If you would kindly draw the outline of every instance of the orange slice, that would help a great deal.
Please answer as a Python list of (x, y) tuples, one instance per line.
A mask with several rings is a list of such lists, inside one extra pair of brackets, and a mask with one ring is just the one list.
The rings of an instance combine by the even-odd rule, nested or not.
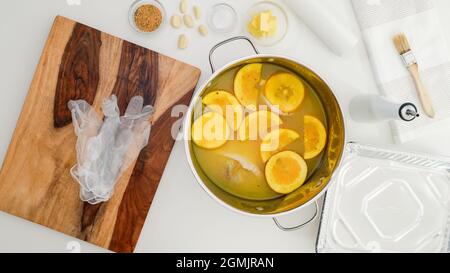
[(279, 152), (286, 147), (300, 138), (300, 135), (295, 131), (288, 129), (279, 129), (273, 131), (265, 136), (260, 147), (260, 152), (263, 162), (267, 162), (271, 156)]
[(223, 116), (214, 112), (210, 112), (203, 115), (194, 122), (192, 126), (192, 139), (197, 146), (207, 149), (214, 149), (218, 148), (222, 146), (226, 143), (229, 138), (230, 134), (230, 130), (228, 125), (226, 121)]
[(237, 131), (241, 124), (243, 120), (244, 116), (244, 111), (242, 106), (239, 102), (234, 95), (226, 91), (221, 90), (217, 90), (212, 92), (208, 94), (202, 99), (202, 103), (210, 109), (215, 112), (220, 114), (225, 117), (230, 127), (233, 131)]
[(308, 170), (307, 165), (304, 159), (299, 155), (291, 151), (286, 151), (277, 154), (272, 157), (268, 162), (265, 169), (266, 179), (269, 185), (275, 192), (283, 194), (288, 194), (294, 191), (303, 185), (306, 179)]
[(325, 128), (321, 121), (314, 117), (310, 116), (304, 116), (304, 144), (305, 150), (304, 157), (306, 160), (314, 158), (318, 156), (322, 152), (325, 147), (327, 139), (327, 133)]
[(285, 113), (291, 113), (297, 110), (302, 103), (304, 99), (305, 93), (305, 89), (304, 85), (300, 79), (293, 74), (289, 73), (279, 73), (270, 77), (267, 81), (265, 86), (264, 91), (265, 96), (272, 106), (277, 107), (281, 111)]
[(252, 140), (256, 140), (260, 139), (260, 137), (264, 136), (268, 133), (271, 128), (277, 128), (284, 123), (283, 122), (280, 117), (276, 114), (270, 111), (262, 110), (263, 111), (254, 112), (248, 115), (245, 119), (238, 131), (239, 140), (243, 141)]
[(260, 84), (262, 75), (262, 64), (260, 63), (246, 65), (239, 70), (234, 80), (234, 92), (236, 96), (240, 103), (248, 109), (256, 112), (258, 104), (260, 93)]

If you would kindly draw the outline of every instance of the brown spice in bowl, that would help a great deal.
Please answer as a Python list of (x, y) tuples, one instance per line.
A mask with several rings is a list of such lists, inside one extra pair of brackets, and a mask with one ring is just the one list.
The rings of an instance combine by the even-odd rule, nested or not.
[(134, 17), (135, 23), (138, 28), (139, 29), (144, 32), (150, 32), (154, 31), (159, 28), (162, 22), (162, 14), (160, 10), (160, 9), (153, 5), (149, 4), (146, 4), (141, 6), (135, 11)]

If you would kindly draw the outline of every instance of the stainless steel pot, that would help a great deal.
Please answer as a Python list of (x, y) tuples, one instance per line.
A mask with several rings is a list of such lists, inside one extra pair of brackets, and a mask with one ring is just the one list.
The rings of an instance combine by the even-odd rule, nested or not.
[[(278, 227), (286, 231), (296, 230), (311, 222), (318, 214), (317, 199), (323, 195), (330, 184), (331, 179), (341, 160), (345, 144), (345, 127), (343, 115), (338, 102), (329, 85), (320, 76), (305, 65), (288, 57), (277, 55), (259, 54), (252, 42), (247, 37), (236, 37), (224, 41), (213, 47), (210, 53), (210, 61), (213, 74), (197, 91), (187, 113), (184, 126), (185, 145), (186, 155), (192, 171), (198, 182), (207, 193), (215, 200), (226, 207), (236, 212), (247, 215), (261, 217), (269, 217), (273, 218)], [(194, 115), (194, 110), (201, 102), (201, 98), (210, 84), (228, 70), (250, 63), (273, 63), (289, 69), (299, 75), (314, 88), (323, 104), (325, 109), (328, 125), (328, 139), (323, 159), (314, 175), (299, 189), (292, 193), (274, 200), (262, 201), (245, 200), (230, 194), (220, 188), (206, 176), (199, 165), (193, 152), (193, 143), (191, 139), (191, 131)], [(217, 70), (212, 61), (212, 56), (218, 47), (236, 40), (244, 40), (249, 42), (256, 54), (236, 60)], [(275, 218), (302, 209), (314, 203), (316, 211), (311, 219), (297, 226), (288, 228), (282, 226)]]

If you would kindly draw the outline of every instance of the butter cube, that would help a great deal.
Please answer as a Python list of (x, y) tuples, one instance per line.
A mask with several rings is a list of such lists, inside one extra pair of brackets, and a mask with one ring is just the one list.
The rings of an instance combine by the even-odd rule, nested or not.
[(253, 16), (251, 21), (249, 22), (248, 26), (248, 30), (254, 37), (259, 38), (272, 36), (276, 34), (277, 28), (277, 19), (276, 17), (272, 15), (272, 11), (268, 10), (267, 11), (263, 11)]
[(272, 15), (270, 11), (267, 11), (260, 13), (259, 18), (260, 23), (259, 28), (260, 31), (265, 32), (270, 32), (271, 30), (271, 25)]

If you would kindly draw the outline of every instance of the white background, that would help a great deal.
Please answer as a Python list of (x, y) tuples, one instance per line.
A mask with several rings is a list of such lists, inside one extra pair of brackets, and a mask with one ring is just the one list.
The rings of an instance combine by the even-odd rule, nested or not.
[[(194, 31), (180, 30), (174, 31), (167, 27), (155, 35), (142, 35), (133, 31), (128, 24), (128, 10), (133, 0), (81, 0), (81, 5), (69, 6), (65, 0), (1, 0), (0, 8), (0, 160), (3, 160), (48, 33), (55, 15), (62, 15), (194, 65), (202, 69), (201, 83), (210, 76), (208, 54), (211, 47), (219, 41), (241, 33), (239, 28), (235, 33), (224, 35), (211, 34), (206, 38), (202, 38)], [(137, 252), (314, 252), (319, 223), (317, 221), (302, 230), (290, 233), (279, 231), (270, 219), (256, 219), (231, 212), (217, 204), (202, 191), (188, 168), (183, 145), (180, 141), (175, 146), (143, 230), (136, 249)], [(348, 102), (356, 95), (366, 93), (378, 93), (362, 42), (354, 50), (344, 57), (334, 56), (295, 16), (289, 14), (290, 25), (288, 35), (282, 43), (272, 48), (258, 47), (262, 52), (288, 55), (309, 65), (332, 84), (347, 116), (348, 140), (369, 144), (393, 146), (388, 124), (367, 125), (354, 123), (348, 116)], [(82, 252), (106, 251), (51, 230), (0, 212), (0, 252), (69, 252), (72, 246), (80, 246)], [(395, 148), (450, 156), (450, 123), (438, 133), (426, 134), (423, 138)], [(349, 0), (317, 0), (322, 2), (360, 36)], [(446, 35), (450, 38), (450, 0), (435, 0)], [(295, 224), (311, 214), (311, 208), (305, 208), (302, 213), (281, 219), (284, 224)], [(177, 38), (182, 31), (190, 36), (190, 45), (187, 50), (179, 51), (176, 46)], [(243, 14), (254, 1), (225, 0)], [(170, 15), (177, 10), (178, 0), (161, 0)], [(217, 60), (218, 66), (235, 58), (223, 50), (218, 52)], [(203, 14), (216, 0), (190, 0), (203, 7)], [(236, 52), (237, 57), (248, 52), (244, 46), (242, 52)]]

